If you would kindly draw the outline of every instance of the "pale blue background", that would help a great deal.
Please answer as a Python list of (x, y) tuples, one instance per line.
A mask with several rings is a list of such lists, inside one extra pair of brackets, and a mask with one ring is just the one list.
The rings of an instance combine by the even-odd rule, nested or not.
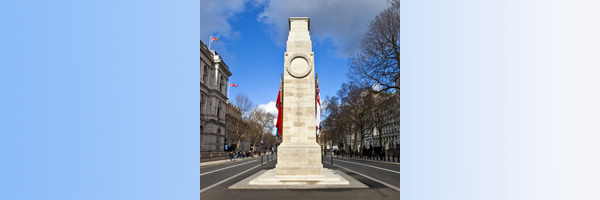
[(599, 3), (595, 1), (533, 1), (511, 0), (506, 1), (468, 0), (451, 1), (437, 0), (402, 1), (401, 14), (401, 199), (471, 199), (475, 200), (510, 199), (600, 199), (600, 139), (600, 22)]
[[(199, 199), (199, 193), (199, 107), (199, 25), (199, 2), (111, 1), (15, 2), (1, 1), (0, 11), (0, 199)], [(402, 199), (599, 199), (600, 177), (598, 153), (600, 111), (599, 76), (600, 35), (598, 5), (592, 1), (505, 1), (493, 3), (486, 1), (432, 1), (402, 1), (401, 145), (402, 150), (401, 195)]]
[(199, 199), (199, 1), (106, 1), (1, 1), (0, 9), (0, 199)]

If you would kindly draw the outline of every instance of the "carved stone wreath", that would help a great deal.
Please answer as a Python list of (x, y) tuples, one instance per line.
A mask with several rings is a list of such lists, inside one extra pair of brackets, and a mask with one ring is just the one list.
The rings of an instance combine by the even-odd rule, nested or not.
[(288, 59), (287, 66), (287, 70), (289, 74), (296, 78), (302, 78), (308, 75), (312, 70), (312, 63), (310, 58), (311, 57), (307, 55), (302, 53), (296, 53), (289, 57), (292, 59)]

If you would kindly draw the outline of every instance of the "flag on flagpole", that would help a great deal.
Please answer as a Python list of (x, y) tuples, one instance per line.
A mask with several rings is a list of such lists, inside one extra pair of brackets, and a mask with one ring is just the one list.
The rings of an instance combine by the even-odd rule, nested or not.
[(231, 83), (229, 83), (231, 87), (238, 87), (238, 85)]
[(316, 89), (316, 103), (317, 101), (316, 110), (316, 132), (318, 136), (321, 128), (320, 120), (321, 116), (320, 110), (321, 108), (320, 97), (320, 92), (318, 87), (318, 83), (317, 82)]
[(210, 36), (209, 48), (208, 46), (209, 50), (210, 50), (211, 45), (212, 41), (220, 41), (220, 39), (212, 36)]
[(277, 99), (276, 104), (276, 106), (278, 110), (278, 114), (277, 123), (276, 121), (277, 134), (278, 136), (281, 135), (282, 125), (282, 108), (283, 110), (281, 99), (281, 88), (280, 88)]

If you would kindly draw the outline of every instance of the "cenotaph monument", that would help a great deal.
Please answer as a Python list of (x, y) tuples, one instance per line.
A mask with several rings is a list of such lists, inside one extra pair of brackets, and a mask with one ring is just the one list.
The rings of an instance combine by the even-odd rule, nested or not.
[(285, 52), (283, 93), (283, 135), (282, 142), (278, 149), (276, 169), (264, 170), (241, 181), (229, 187), (231, 189), (255, 189), (268, 188), (272, 189), (317, 188), (369, 188), (339, 170), (332, 170), (323, 167), (320, 147), (316, 141), (315, 121), (316, 117), (316, 102), (314, 58), (311, 39), (309, 33), (310, 26), (308, 17), (291, 17), (289, 21), (289, 34), (287, 44), (287, 52)]
[(276, 175), (323, 175), (323, 166), (321, 162), (321, 147), (316, 143), (315, 126), (316, 109), (315, 98), (314, 52), (312, 52), (312, 44), (309, 32), (309, 18), (302, 17), (288, 19), (290, 28), (285, 55), (283, 94), (285, 101), (283, 109), (283, 139), (281, 144), (278, 148), (278, 159), (275, 171)]

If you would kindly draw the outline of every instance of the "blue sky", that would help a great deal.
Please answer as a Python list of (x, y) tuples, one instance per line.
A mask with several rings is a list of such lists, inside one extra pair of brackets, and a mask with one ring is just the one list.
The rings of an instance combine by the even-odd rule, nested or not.
[(370, 1), (268, 1), (250, 0), (211, 1), (202, 1), (201, 2), (201, 19), (200, 29), (202, 41), (208, 45), (210, 36), (219, 37), (220, 41), (212, 42), (211, 48), (219, 53), (233, 74), (229, 81), (240, 86), (230, 90), (230, 98), (241, 92), (246, 93), (255, 104), (263, 106), (271, 111), (275, 112), (274, 102), (277, 96), (281, 74), (283, 70), (285, 43), (287, 39), (288, 17), (311, 17), (311, 37), (315, 54), (315, 70), (318, 75), (321, 94), (323, 98), (328, 95), (333, 96), (346, 80), (347, 64), (347, 56), (359, 46), (359, 42), (367, 27), (368, 22), (377, 14), (388, 6), (386, 0)]
[(199, 199), (199, 178), (198, 174), (199, 152), (199, 24), (199, 2), (117, 1), (0, 1), (0, 130), (0, 199)]

